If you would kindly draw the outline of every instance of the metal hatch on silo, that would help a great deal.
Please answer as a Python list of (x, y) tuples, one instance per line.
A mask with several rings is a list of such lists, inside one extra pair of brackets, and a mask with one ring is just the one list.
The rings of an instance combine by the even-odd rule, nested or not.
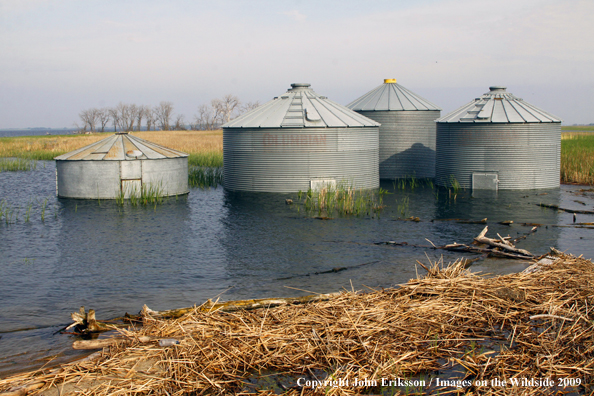
[(351, 109), (380, 123), (379, 136), (379, 171), (381, 179), (393, 179), (409, 177), (431, 178), (435, 177), (435, 121), (440, 115), (440, 108), (397, 83), (396, 79), (385, 79), (383, 84), (370, 91), (346, 106)]
[(224, 175), (224, 186), (227, 190), (262, 192), (294, 192), (317, 188), (323, 185), (336, 185), (340, 183), (359, 189), (379, 188), (378, 155), (378, 123), (359, 114), (316, 93), (306, 83), (294, 83), (287, 92), (257, 108), (223, 125)]
[(506, 87), (492, 86), (489, 92), (437, 120), (436, 184), (448, 187), (455, 179), (462, 188), (483, 189), (535, 189), (560, 187), (560, 171), (561, 119), (528, 103), (506, 91)]
[(126, 133), (116, 133), (116, 134), (74, 151), (56, 157), (57, 196), (67, 198), (96, 199), (113, 199), (123, 196), (128, 199), (131, 194), (139, 194), (144, 189), (151, 188), (163, 196), (179, 195), (188, 193), (188, 154), (158, 145)]

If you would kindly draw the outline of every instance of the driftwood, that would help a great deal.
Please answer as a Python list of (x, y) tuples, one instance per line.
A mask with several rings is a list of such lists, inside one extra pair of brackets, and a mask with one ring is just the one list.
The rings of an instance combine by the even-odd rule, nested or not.
[(485, 236), (488, 230), (488, 226), (485, 227), (478, 236), (473, 239), (480, 243), (486, 244), (496, 248), (502, 249), (503, 251), (507, 251), (517, 255), (521, 255), (530, 258), (535, 258), (535, 256), (527, 250), (515, 248), (510, 242), (500, 237), (500, 241), (489, 238)]
[(538, 206), (553, 209), (566, 212), (568, 213), (581, 214), (594, 214), (594, 211), (582, 210), (577, 210), (565, 208), (562, 208), (557, 205), (548, 204), (541, 203), (536, 205)]
[[(130, 322), (137, 322), (142, 320), (143, 316), (148, 315), (161, 318), (178, 318), (197, 309), (201, 311), (214, 311), (221, 310), (226, 312), (230, 312), (240, 310), (247, 310), (291, 304), (301, 304), (318, 301), (324, 301), (341, 294), (339, 293), (310, 295), (298, 297), (286, 298), (256, 299), (231, 301), (225, 302), (213, 302), (210, 299), (200, 306), (191, 307), (160, 311), (155, 311), (144, 305), (140, 315), (133, 315), (125, 314), (127, 316), (109, 320), (109, 322), (113, 322), (119, 320)], [(77, 334), (89, 334), (109, 331), (128, 326), (127, 324), (116, 323), (105, 323), (108, 321), (97, 321), (95, 317), (95, 311), (91, 309), (88, 313), (85, 313), (85, 308), (81, 307), (79, 311), (71, 314), (74, 323), (65, 328), (66, 331), (74, 327)], [(74, 349), (97, 349), (92, 345), (99, 345), (103, 342), (109, 343), (113, 343), (112, 339), (103, 339), (99, 340), (75, 341)], [(339, 272), (347, 268), (335, 268), (327, 272)]]
[[(428, 239), (425, 239), (432, 245), (415, 245), (404, 242), (399, 242), (391, 241), (374, 243), (378, 245), (407, 246), (421, 248), (426, 248), (441, 249), (451, 251), (482, 254), (484, 257), (491, 256), (524, 260), (531, 260), (537, 257), (526, 250), (517, 248), (513, 244), (518, 241), (525, 238), (532, 233), (538, 228), (534, 226), (529, 233), (517, 238), (512, 241), (511, 237), (503, 237), (498, 234), (499, 240), (488, 238), (485, 236), (489, 226), (485, 226), (481, 233), (475, 238), (473, 243), (469, 244), (461, 244), (456, 242), (440, 246), (436, 245)], [(477, 246), (476, 243), (487, 245), (488, 247)]]
[(80, 306), (79, 312), (75, 312), (71, 314), (71, 317), (74, 322), (64, 329), (67, 330), (74, 328), (75, 332), (83, 334), (101, 332), (113, 330), (118, 326), (97, 321), (95, 315), (95, 310), (91, 309), (87, 313), (84, 306)]

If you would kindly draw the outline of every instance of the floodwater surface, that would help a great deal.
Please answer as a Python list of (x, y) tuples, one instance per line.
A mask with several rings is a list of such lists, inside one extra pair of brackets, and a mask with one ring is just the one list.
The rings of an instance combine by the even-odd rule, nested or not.
[[(222, 189), (192, 189), (189, 195), (169, 198), (157, 206), (120, 206), (114, 201), (58, 199), (55, 195), (55, 167), (53, 162), (41, 162), (33, 172), (0, 172), (0, 375), (41, 366), (54, 358), (53, 364), (79, 355), (70, 348), (74, 336), (55, 333), (70, 323), (70, 314), (82, 306), (96, 310), (99, 320), (139, 312), (144, 304), (155, 310), (172, 309), (200, 304), (211, 298), (225, 300), (272, 297), (283, 297), (348, 290), (366, 290), (397, 285), (424, 273), (417, 260), (425, 264), (443, 259), (446, 263), (461, 257), (474, 258), (479, 256), (432, 249), (430, 244), (469, 243), (486, 225), (451, 219), (480, 220), (486, 218), (490, 237), (530, 235), (516, 245), (540, 256), (553, 247), (590, 258), (594, 256), (594, 229), (575, 227), (572, 214), (542, 207), (540, 203), (587, 211), (594, 210), (594, 194), (574, 186), (563, 186), (559, 189), (472, 194), (468, 191), (460, 191), (455, 199), (450, 191), (427, 186), (402, 189), (390, 182), (381, 185), (391, 193), (384, 197), (385, 208), (380, 215), (338, 216), (329, 220), (314, 219), (319, 213), (308, 214), (298, 202), (297, 194), (232, 193)], [(522, 271), (529, 263), (517, 260), (483, 259), (473, 264), (471, 270), (494, 274)], [(594, 222), (593, 214), (577, 214), (576, 223)], [(411, 216), (419, 217), (419, 222), (397, 220)], [(378, 244), (387, 240), (408, 245)], [(510, 227), (498, 223), (509, 220), (515, 221)], [(522, 223), (542, 224), (531, 234), (533, 226)], [(287, 206), (285, 198), (292, 198), (295, 203)]]

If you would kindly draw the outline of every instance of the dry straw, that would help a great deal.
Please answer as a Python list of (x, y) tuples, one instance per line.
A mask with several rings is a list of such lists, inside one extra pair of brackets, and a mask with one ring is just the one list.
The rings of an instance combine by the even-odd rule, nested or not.
[[(126, 341), (103, 351), (98, 358), (65, 365), (53, 372), (36, 372), (0, 381), (0, 390), (36, 384), (45, 395), (109, 395), (166, 395), (239, 394), (256, 393), (258, 384), (263, 388), (262, 394), (271, 394), (273, 387), (290, 395), (309, 394), (343, 395), (366, 394), (406, 394), (529, 395), (554, 394), (556, 388), (493, 386), (492, 380), (549, 379), (568, 378), (579, 379), (582, 385), (571, 389), (579, 394), (590, 394), (594, 380), (594, 292), (594, 264), (588, 260), (558, 253), (557, 260), (522, 273), (491, 277), (470, 273), (460, 261), (444, 267), (435, 262), (423, 278), (412, 280), (400, 287), (364, 293), (346, 292), (326, 301), (231, 312), (211, 309), (212, 305), (202, 305), (175, 321), (145, 315), (143, 327), (137, 331), (121, 331)], [(377, 386), (363, 387), (346, 386), (310, 388), (297, 387), (298, 378), (308, 379), (377, 380)], [(381, 378), (426, 379), (426, 387), (381, 387)], [(472, 381), (474, 385), (458, 388), (427, 385), (434, 377)], [(179, 344), (161, 348), (155, 339), (178, 339)], [(257, 380), (259, 372), (265, 377)]]

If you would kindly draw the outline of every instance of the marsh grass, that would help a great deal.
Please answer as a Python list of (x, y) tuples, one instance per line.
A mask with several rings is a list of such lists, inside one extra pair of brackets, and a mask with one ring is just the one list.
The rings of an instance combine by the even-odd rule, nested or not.
[[(116, 197), (115, 201), (117, 205), (124, 206), (125, 202), (129, 202), (133, 206), (156, 206), (163, 203), (166, 195), (164, 190), (160, 184), (143, 184), (140, 189), (136, 188), (131, 188), (127, 190), (120, 191)], [(128, 196), (128, 198), (124, 197)]]
[(0, 158), (0, 172), (5, 171), (28, 171), (33, 170), (37, 168), (37, 161), (25, 158)]
[(357, 190), (343, 183), (341, 183), (335, 187), (331, 185), (324, 186), (318, 190), (314, 190), (310, 189), (305, 192), (301, 191), (297, 192), (297, 201), (305, 210), (308, 215), (312, 215), (316, 214), (321, 217), (332, 217), (336, 215), (341, 215), (346, 216), (350, 215), (359, 216), (364, 215), (368, 216), (379, 215), (384, 207), (383, 202), (383, 197), (389, 192), (381, 188), (374, 190)]
[(188, 182), (190, 187), (198, 187), (203, 189), (213, 187), (218, 187), (218, 185), (223, 183), (223, 167), (195, 166), (189, 168), (188, 178)]
[(572, 183), (588, 185), (594, 185), (594, 134), (586, 132), (581, 133), (575, 132), (562, 133), (561, 148), (561, 183)]

